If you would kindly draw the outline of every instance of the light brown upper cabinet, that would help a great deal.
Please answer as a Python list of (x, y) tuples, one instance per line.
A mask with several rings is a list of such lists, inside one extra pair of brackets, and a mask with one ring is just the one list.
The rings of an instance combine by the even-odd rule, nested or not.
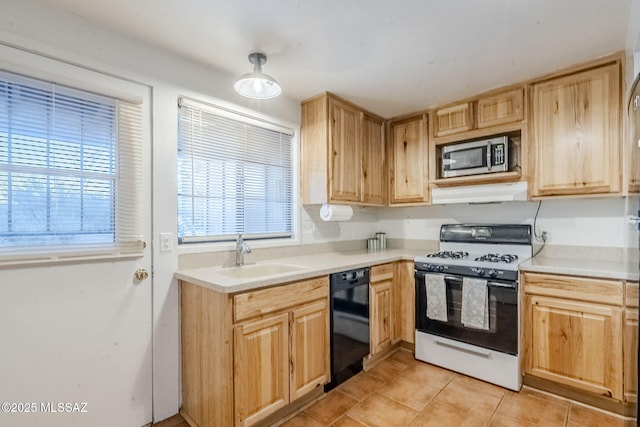
[(363, 182), (362, 197), (363, 203), (375, 205), (384, 205), (386, 192), (385, 153), (383, 132), (384, 126), (384, 121), (380, 118), (363, 112), (362, 117), (362, 137), (361, 141), (362, 153), (362, 178)]
[(429, 202), (428, 179), (428, 155), (427, 114), (422, 114), (417, 116), (389, 122), (390, 138), (387, 152), (389, 161), (389, 183), (390, 189), (389, 194), (390, 204), (421, 204)]
[(620, 122), (621, 96), (620, 61), (613, 61), (590, 69), (540, 81), (532, 85), (532, 108), (531, 143), (532, 150), (531, 175), (532, 179), (531, 192), (533, 197), (617, 193), (621, 192), (621, 168), (620, 155), (621, 139)]
[(448, 107), (437, 109), (434, 114), (435, 118), (434, 123), (434, 135), (439, 137), (471, 130), (473, 125), (472, 110), (472, 102), (465, 102)]
[(494, 133), (504, 132), (500, 129), (488, 133), (483, 129), (519, 122), (524, 119), (524, 91), (522, 86), (517, 87), (497, 92), (492, 92), (474, 99), (435, 109), (433, 113), (433, 139), (449, 142), (469, 139)]
[(627, 159), (628, 177), (628, 193), (636, 193), (640, 192), (640, 103), (640, 75), (634, 83), (631, 94), (630, 101), (628, 107), (629, 129), (629, 138), (626, 147), (627, 153), (623, 153), (623, 158)]
[(385, 192), (383, 120), (332, 94), (326, 93), (302, 102), (301, 109), (301, 150), (302, 204), (331, 203), (373, 205), (385, 205)]
[(477, 128), (481, 129), (519, 121), (523, 120), (523, 88), (515, 89), (484, 97), (477, 100)]
[(360, 137), (359, 112), (356, 108), (344, 102), (332, 98), (329, 102), (329, 129), (330, 133), (329, 140), (329, 193), (333, 201), (359, 201), (361, 197), (361, 149), (359, 142)]

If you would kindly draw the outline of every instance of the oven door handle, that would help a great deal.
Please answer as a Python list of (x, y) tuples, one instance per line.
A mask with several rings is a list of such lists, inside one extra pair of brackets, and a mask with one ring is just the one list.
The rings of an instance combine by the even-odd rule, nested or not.
[(441, 341), (436, 339), (434, 342), (437, 345), (464, 352), (477, 356), (485, 358), (491, 358), (491, 353), (468, 349), (454, 344)]
[[(509, 289), (517, 289), (517, 284), (515, 283), (503, 283), (492, 281), (487, 281), (487, 286), (496, 288), (494, 287)], [(446, 280), (444, 281), (448, 281), (459, 282), (457, 283), (463, 282), (463, 278), (458, 276), (445, 275), (444, 279)]]

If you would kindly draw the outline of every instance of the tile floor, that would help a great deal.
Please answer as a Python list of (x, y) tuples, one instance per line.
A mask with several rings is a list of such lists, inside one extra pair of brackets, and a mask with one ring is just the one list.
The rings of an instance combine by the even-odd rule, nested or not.
[[(634, 422), (525, 388), (518, 393), (415, 360), (412, 353), (401, 349), (368, 372), (360, 373), (330, 392), (323, 398), (293, 418), (283, 423), (280, 427), (479, 427), (530, 427), (534, 426), (555, 427), (635, 427)], [(153, 426), (158, 427), (188, 427), (187, 423), (178, 415)]]
[(284, 423), (279, 427), (438, 427), (461, 426), (522, 427), (537, 426), (552, 427), (556, 426), (577, 427), (627, 427), (636, 426), (633, 422), (568, 401), (553, 397), (525, 388), (517, 393), (434, 366), (415, 360), (411, 352), (400, 350), (368, 372), (359, 374), (330, 392), (322, 399), (295, 417)]

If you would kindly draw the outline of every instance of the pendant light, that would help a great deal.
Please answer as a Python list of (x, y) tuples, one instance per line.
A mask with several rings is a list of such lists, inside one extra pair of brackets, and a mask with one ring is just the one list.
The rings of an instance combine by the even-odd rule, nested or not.
[(239, 78), (234, 85), (235, 91), (243, 96), (254, 99), (267, 99), (276, 97), (280, 94), (282, 90), (280, 86), (274, 78), (262, 72), (262, 65), (266, 63), (267, 59), (263, 53), (255, 52), (249, 55), (248, 59), (254, 66), (254, 72), (243, 75)]

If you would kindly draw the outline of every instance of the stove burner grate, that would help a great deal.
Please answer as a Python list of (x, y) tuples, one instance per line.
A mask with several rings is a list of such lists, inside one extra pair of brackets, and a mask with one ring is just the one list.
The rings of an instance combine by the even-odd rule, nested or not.
[(462, 259), (468, 257), (468, 252), (460, 251), (439, 251), (441, 252), (431, 253), (426, 255), (427, 258), (431, 258), (452, 259)]
[(519, 256), (511, 254), (503, 254), (489, 253), (476, 258), (475, 257), (475, 261), (483, 261), (499, 263), (511, 263), (517, 260)]

